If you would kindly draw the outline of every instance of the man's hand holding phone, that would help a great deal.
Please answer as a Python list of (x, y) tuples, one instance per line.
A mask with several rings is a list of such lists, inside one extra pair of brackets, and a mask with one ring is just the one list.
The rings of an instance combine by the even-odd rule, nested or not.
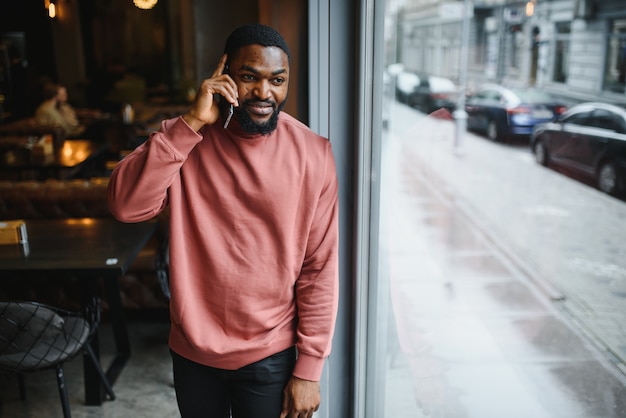
[(238, 99), (238, 89), (236, 84), (227, 72), (227, 56), (225, 53), (220, 60), (216, 69), (210, 78), (204, 80), (202, 83), (191, 108), (183, 117), (190, 127), (197, 131), (206, 124), (214, 124), (219, 118), (219, 108), (214, 95), (219, 94), (228, 102), (233, 106), (239, 106)]

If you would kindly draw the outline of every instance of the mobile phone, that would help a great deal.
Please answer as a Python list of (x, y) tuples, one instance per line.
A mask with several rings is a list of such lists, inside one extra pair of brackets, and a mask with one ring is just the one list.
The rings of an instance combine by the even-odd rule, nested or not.
[[(229, 106), (229, 110), (224, 124), (224, 128), (225, 130), (228, 126), (233, 115), (234, 111), (233, 105), (231, 104)], [(226, 63), (223, 72), (223, 74), (228, 74), (229, 72), (229, 65), (230, 64)]]
[(231, 104), (229, 104), (229, 111), (224, 124), (224, 129), (226, 129), (233, 115), (234, 111), (233, 105)]

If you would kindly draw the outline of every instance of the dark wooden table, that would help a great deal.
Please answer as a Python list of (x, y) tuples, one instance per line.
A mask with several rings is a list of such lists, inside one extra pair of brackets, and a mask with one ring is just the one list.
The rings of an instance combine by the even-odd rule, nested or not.
[[(139, 252), (145, 245), (157, 228), (157, 221), (131, 224), (124, 224), (113, 219), (87, 218), (58, 220), (26, 220), (28, 245), (24, 246), (18, 244), (0, 245), (0, 277), (80, 277), (86, 299), (96, 293), (96, 279), (103, 277), (117, 353), (114, 359), (106, 371), (107, 377), (113, 385), (129, 358), (131, 353), (130, 344), (122, 307), (118, 278), (125, 273)], [(84, 364), (86, 404), (91, 405), (101, 405), (103, 398), (103, 389), (95, 368), (85, 359)], [(99, 343), (97, 333), (92, 343), (95, 353), (99, 355)]]

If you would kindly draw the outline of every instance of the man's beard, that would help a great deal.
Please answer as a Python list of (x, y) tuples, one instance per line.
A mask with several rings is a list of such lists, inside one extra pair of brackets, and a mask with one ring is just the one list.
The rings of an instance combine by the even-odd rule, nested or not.
[[(276, 108), (275, 102), (260, 100), (248, 100), (241, 103), (239, 107), (234, 107), (234, 115), (237, 119), (242, 130), (248, 133), (253, 134), (269, 135), (271, 133), (276, 129), (278, 121), (278, 116), (283, 107), (284, 107), (285, 101), (281, 102)], [(270, 117), (266, 122), (260, 123), (255, 122), (250, 116), (248, 112), (244, 110), (247, 104), (255, 102), (271, 103), (273, 111)], [(225, 101), (221, 101), (220, 105), (222, 109), (222, 114), (227, 114), (229, 104)]]

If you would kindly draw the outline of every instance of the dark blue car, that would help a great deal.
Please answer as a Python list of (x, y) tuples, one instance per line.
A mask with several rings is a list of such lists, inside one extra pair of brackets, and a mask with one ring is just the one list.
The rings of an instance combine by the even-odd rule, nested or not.
[(608, 104), (591, 102), (574, 106), (553, 122), (537, 125), (530, 139), (530, 146), (538, 162), (544, 165), (556, 165), (594, 181), (599, 189), (610, 195), (623, 196), (626, 189), (626, 109)]
[(494, 141), (505, 141), (520, 137), (528, 138), (532, 133), (535, 125), (551, 121), (566, 110), (566, 105), (541, 90), (529, 88), (522, 89), (508, 88), (494, 84), (486, 84), (478, 91), (467, 98), (465, 108), (468, 115), (467, 128), (471, 130), (483, 133), (490, 139)]

